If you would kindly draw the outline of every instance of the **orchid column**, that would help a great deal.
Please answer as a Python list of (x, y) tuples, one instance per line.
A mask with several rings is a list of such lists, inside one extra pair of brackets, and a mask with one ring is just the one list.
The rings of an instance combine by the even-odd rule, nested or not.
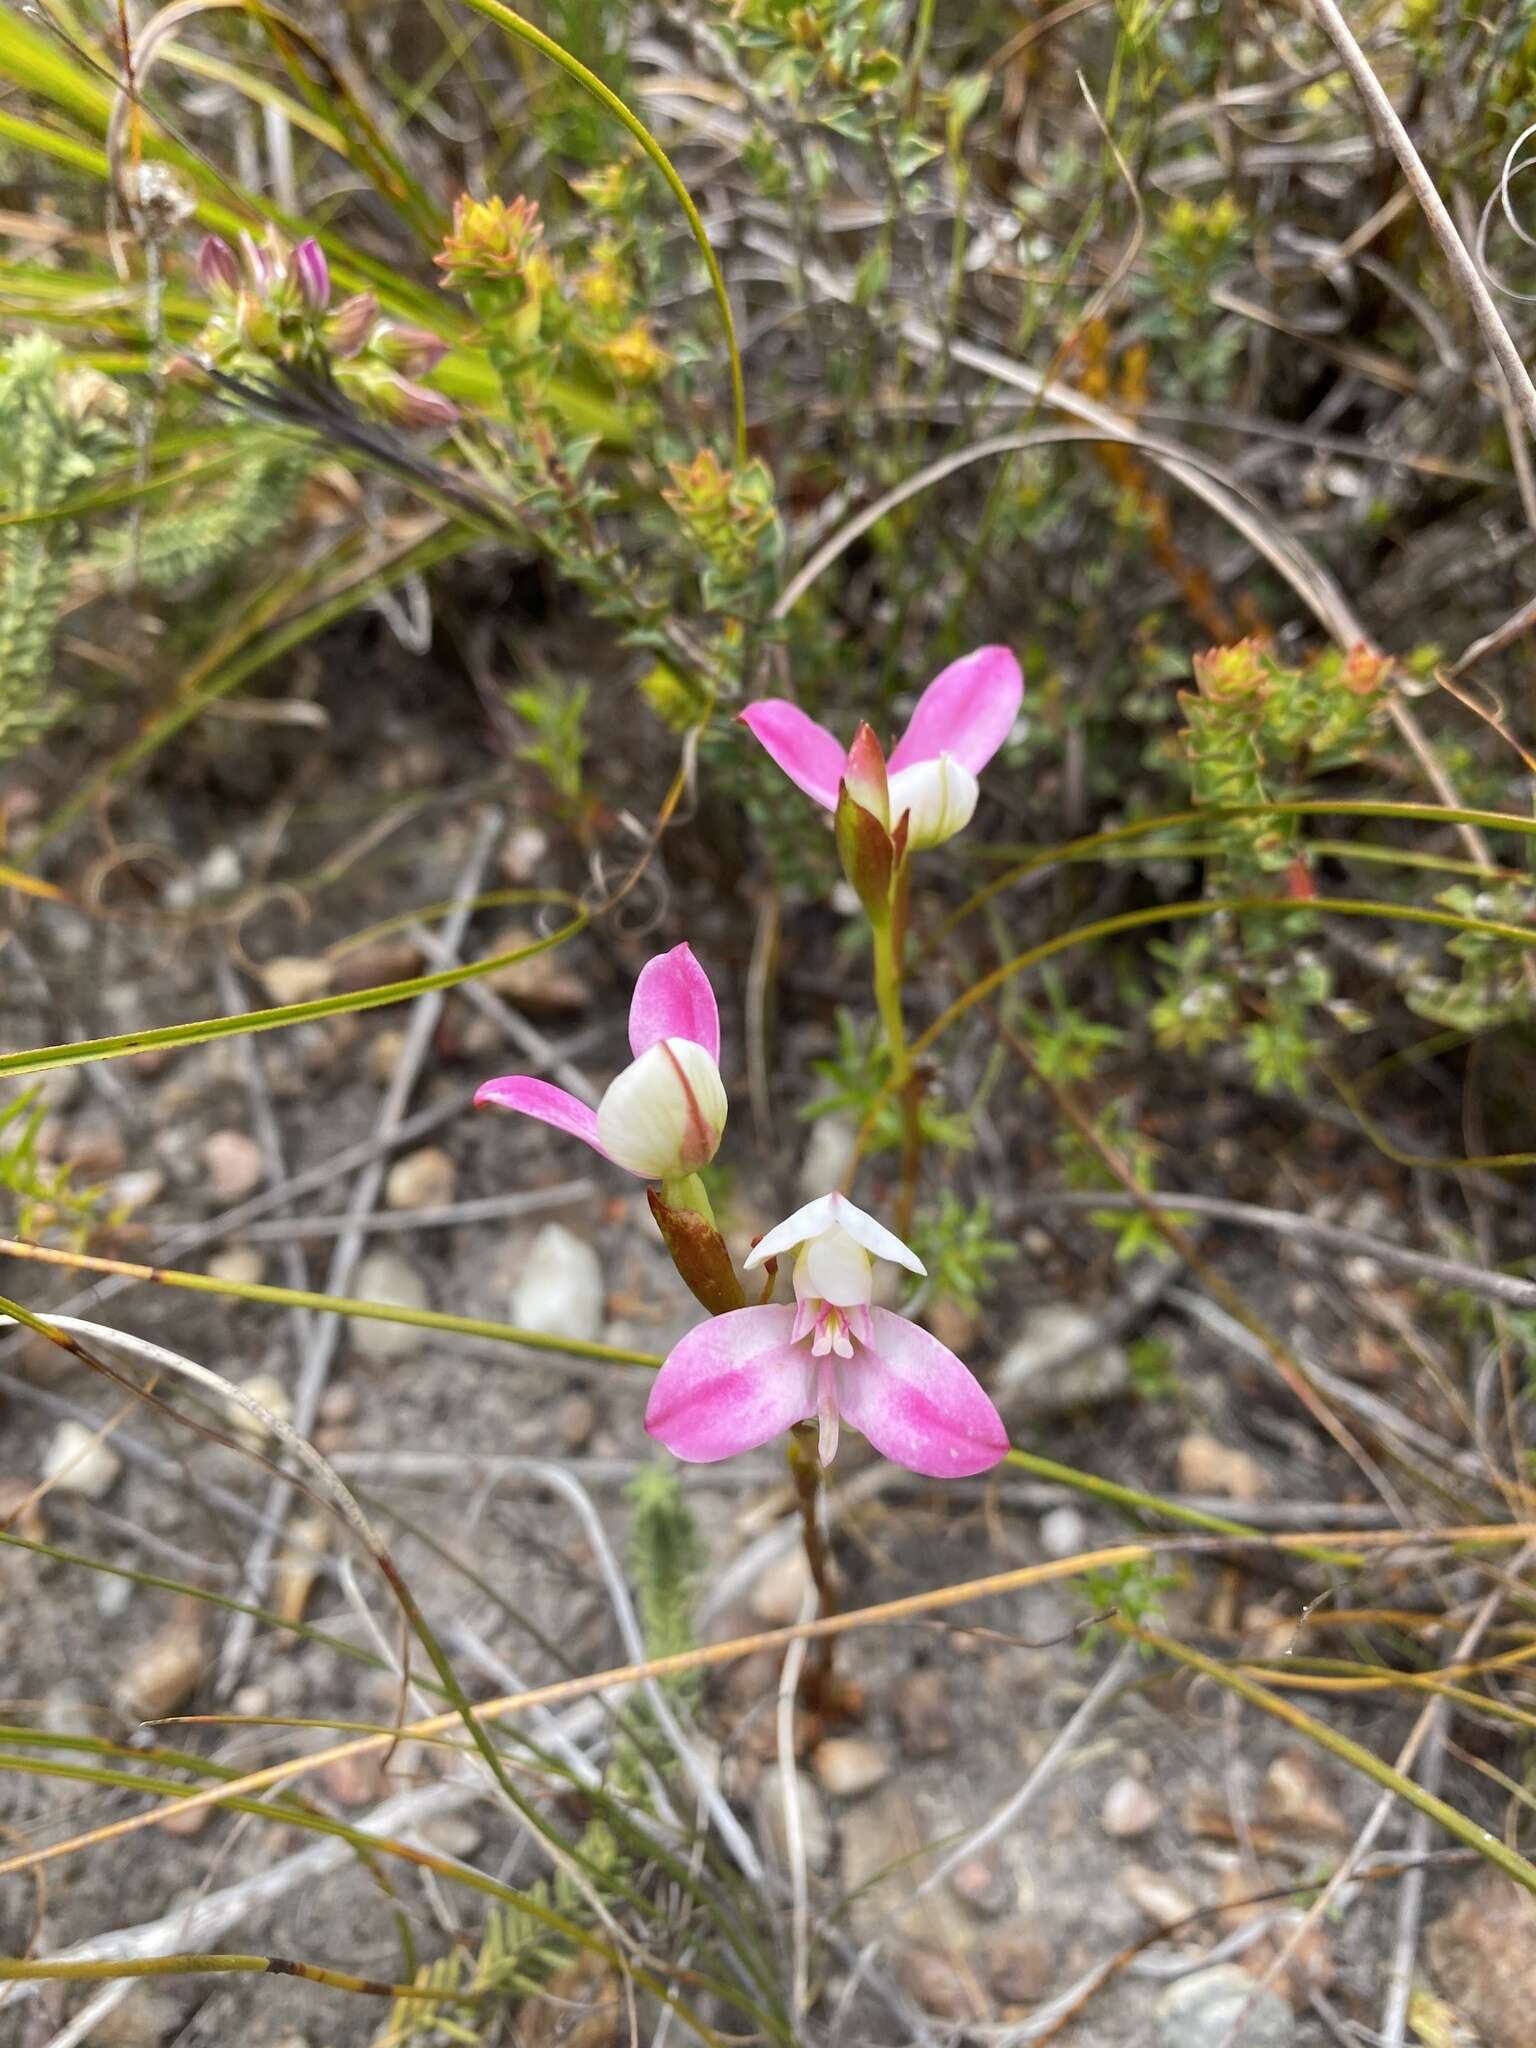
[(978, 801), (978, 777), (1008, 735), (1022, 702), (1022, 676), (1015, 656), (1005, 647), (988, 645), (954, 662), (929, 684), (887, 763), (872, 727), (862, 723), (846, 752), (836, 737), (787, 700), (770, 699), (748, 707), (740, 717), (792, 782), (834, 815), (840, 860), (871, 924), (874, 992), (893, 1082), (903, 1104), (906, 1129), (900, 1228), (909, 1224), (919, 1156), (918, 1096), (907, 1048), (902, 1001), (910, 857), (951, 838), (969, 823)]

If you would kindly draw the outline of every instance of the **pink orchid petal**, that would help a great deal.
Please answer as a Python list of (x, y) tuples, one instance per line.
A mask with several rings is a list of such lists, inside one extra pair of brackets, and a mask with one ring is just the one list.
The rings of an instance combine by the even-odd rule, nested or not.
[(890, 1310), (872, 1309), (872, 1348), (858, 1350), (851, 1361), (836, 1361), (839, 1406), (844, 1420), (891, 1461), (930, 1477), (972, 1476), (998, 1462), (1010, 1449), (1006, 1432), (994, 1406), (965, 1365), (931, 1334)]
[(486, 1081), (475, 1093), (475, 1107), (490, 1105), (515, 1111), (534, 1118), (579, 1139), (606, 1158), (608, 1154), (598, 1138), (596, 1111), (556, 1086), (529, 1077), (507, 1076)]
[(795, 1311), (787, 1306), (759, 1306), (732, 1311), (704, 1322), (679, 1340), (656, 1376), (645, 1411), (645, 1430), (687, 1462), (714, 1462), (765, 1444), (817, 1410), (816, 1372), (808, 1348), (790, 1343)]
[(686, 942), (646, 963), (635, 984), (629, 1014), (629, 1035), (633, 1054), (637, 1060), (653, 1045), (667, 1038), (683, 1038), (702, 1046), (718, 1065), (721, 1039), (718, 1008), (710, 982)]
[(836, 809), (847, 758), (846, 748), (829, 732), (788, 700), (768, 699), (749, 706), (738, 715), (780, 768), (802, 790), (829, 811)]
[(1019, 712), (1023, 691), (1021, 671), (1012, 651), (1002, 646), (985, 646), (947, 666), (926, 688), (902, 737), (889, 757), (888, 770), (892, 777), (902, 769), (945, 753), (974, 775), (979, 775), (1008, 735)]

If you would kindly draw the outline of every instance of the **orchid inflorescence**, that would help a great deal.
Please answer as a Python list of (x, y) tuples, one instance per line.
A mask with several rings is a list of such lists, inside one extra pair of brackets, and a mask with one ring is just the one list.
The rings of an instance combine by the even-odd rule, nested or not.
[[(712, 1314), (675, 1344), (657, 1374), (646, 1408), (645, 1429), (686, 1462), (717, 1462), (813, 1422), (820, 1463), (831, 1463), (844, 1421), (893, 1462), (935, 1478), (969, 1476), (995, 1465), (1010, 1448), (1000, 1416), (966, 1365), (938, 1339), (905, 1316), (874, 1304), (875, 1261), (887, 1261), (922, 1277), (924, 1265), (899, 1237), (836, 1190), (807, 1203), (758, 1240), (743, 1263), (747, 1272), (766, 1270), (770, 1292), (781, 1260), (791, 1260), (792, 1303), (748, 1302), (698, 1176), (719, 1147), (727, 1116), (718, 1007), (708, 978), (686, 943), (648, 962), (636, 982), (628, 1019), (633, 1060), (610, 1084), (595, 1108), (532, 1076), (508, 1076), (483, 1083), (475, 1102), (516, 1110), (580, 1139), (618, 1166), (661, 1187), (651, 1207), (679, 1272)], [(844, 864), (877, 930), (902, 894), (908, 858), (962, 830), (976, 808), (978, 774), (1008, 736), (1023, 694), (1018, 664), (1006, 648), (988, 646), (952, 664), (926, 689), (888, 762), (867, 724), (848, 749), (791, 703), (774, 699), (748, 707), (741, 718), (791, 780), (835, 816)]]

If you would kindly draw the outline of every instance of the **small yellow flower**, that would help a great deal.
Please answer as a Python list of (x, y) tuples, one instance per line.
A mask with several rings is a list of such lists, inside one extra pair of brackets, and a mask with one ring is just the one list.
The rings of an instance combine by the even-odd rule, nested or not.
[(496, 195), (479, 201), (464, 193), (455, 202), (453, 226), (434, 262), (454, 281), (507, 278), (526, 273), (539, 250), (543, 232), (538, 204), (518, 194), (509, 204)]
[(618, 378), (623, 382), (637, 384), (651, 381), (665, 369), (671, 359), (652, 337), (647, 321), (641, 319), (602, 345), (600, 352)]

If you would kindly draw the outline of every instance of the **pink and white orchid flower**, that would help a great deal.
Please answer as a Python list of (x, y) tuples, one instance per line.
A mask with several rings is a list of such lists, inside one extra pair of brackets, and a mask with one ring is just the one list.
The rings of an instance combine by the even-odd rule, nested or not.
[[(913, 852), (940, 844), (966, 827), (975, 811), (978, 795), (977, 777), (1007, 737), (1022, 703), (1022, 679), (1018, 661), (1006, 646), (984, 646), (949, 665), (927, 686), (889, 760), (889, 826), (908, 816), (907, 848)], [(788, 700), (768, 699), (747, 707), (739, 716), (786, 775), (826, 810), (835, 811), (849, 762), (848, 749), (830, 732)]]
[(891, 1260), (920, 1275), (926, 1270), (908, 1246), (844, 1197), (834, 1192), (802, 1207), (762, 1238), (745, 1262), (749, 1269), (792, 1251), (795, 1304), (748, 1307), (714, 1317), (685, 1335), (666, 1358), (654, 1382), (645, 1413), (645, 1429), (686, 1462), (713, 1462), (756, 1447), (813, 1416), (820, 1421), (820, 1461), (828, 1465), (836, 1452), (840, 1419), (861, 1432), (882, 1455), (911, 1470), (934, 1477), (968, 1476), (994, 1466), (1010, 1448), (1001, 1418), (967, 1367), (932, 1335), (893, 1311), (872, 1307), (873, 1257)]
[(695, 1173), (714, 1157), (727, 1119), (727, 1099), (719, 1071), (720, 1031), (718, 1010), (711, 984), (686, 943), (648, 962), (636, 981), (629, 1013), (629, 1037), (635, 1060), (610, 1083), (595, 1111), (564, 1090), (531, 1077), (507, 1076), (487, 1081), (476, 1091), (475, 1106), (490, 1104), (528, 1115), (578, 1138), (617, 1165), (646, 1180), (673, 1181)]

